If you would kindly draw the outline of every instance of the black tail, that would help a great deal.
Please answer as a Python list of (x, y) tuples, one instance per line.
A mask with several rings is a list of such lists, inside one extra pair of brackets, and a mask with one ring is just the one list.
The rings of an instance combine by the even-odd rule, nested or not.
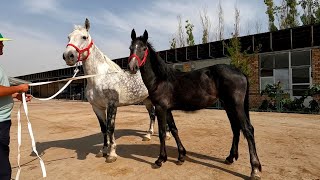
[(249, 112), (249, 80), (247, 76), (246, 75), (247, 84), (247, 88), (245, 97), (244, 102), (244, 107), (246, 115), (249, 121), (250, 121)]

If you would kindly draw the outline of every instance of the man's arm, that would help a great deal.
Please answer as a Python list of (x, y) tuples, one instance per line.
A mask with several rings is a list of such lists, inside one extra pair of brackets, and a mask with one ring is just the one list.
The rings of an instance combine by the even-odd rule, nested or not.
[(1, 86), (0, 84), (0, 97), (5, 96), (13, 95), (13, 97), (15, 93), (23, 92), (27, 92), (29, 88), (29, 85), (27, 84), (20, 84), (22, 85), (8, 87), (4, 86)]

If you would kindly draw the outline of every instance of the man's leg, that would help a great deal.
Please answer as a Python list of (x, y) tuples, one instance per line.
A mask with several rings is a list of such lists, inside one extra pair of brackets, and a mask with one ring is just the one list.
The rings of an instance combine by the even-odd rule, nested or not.
[(0, 122), (0, 179), (3, 180), (10, 180), (11, 178), (11, 167), (9, 159), (9, 153), (10, 149), (9, 148), (10, 138), (10, 134), (11, 120), (8, 121)]

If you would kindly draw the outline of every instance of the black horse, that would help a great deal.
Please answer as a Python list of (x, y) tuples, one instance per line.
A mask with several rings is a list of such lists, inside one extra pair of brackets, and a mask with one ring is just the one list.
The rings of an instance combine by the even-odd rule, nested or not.
[(178, 130), (175, 124), (171, 111), (176, 110), (193, 111), (205, 108), (213, 104), (219, 98), (222, 102), (227, 113), (233, 133), (233, 140), (230, 155), (226, 158), (225, 162), (229, 164), (238, 159), (238, 147), (240, 132), (241, 129), (248, 143), (250, 156), (250, 161), (252, 169), (251, 173), (251, 177), (255, 179), (260, 179), (261, 165), (256, 150), (254, 136), (254, 129), (250, 122), (249, 113), (249, 104), (248, 99), (249, 87), (248, 78), (237, 69), (229, 65), (221, 64), (212, 66), (186, 73), (178, 71), (168, 66), (161, 57), (157, 54), (152, 46), (148, 41), (148, 34), (146, 30), (143, 35), (137, 38), (134, 28), (131, 33), (131, 37), (132, 41), (130, 47), (129, 67), (131, 72), (135, 73), (140, 69), (143, 80), (149, 92), (149, 96), (156, 108), (156, 115), (158, 119), (160, 146), (160, 154), (158, 158), (155, 162), (155, 167), (160, 167), (167, 159), (165, 144), (165, 126), (167, 122), (171, 132), (176, 141), (178, 149), (179, 155), (177, 164), (181, 164), (185, 161), (186, 151), (182, 144), (178, 134)]

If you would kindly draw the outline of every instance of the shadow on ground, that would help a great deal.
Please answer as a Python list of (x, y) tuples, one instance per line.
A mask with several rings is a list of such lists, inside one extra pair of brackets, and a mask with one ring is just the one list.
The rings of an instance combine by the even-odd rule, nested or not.
[[(36, 144), (37, 148), (39, 154), (44, 155), (46, 150), (50, 148), (62, 148), (66, 149), (73, 150), (77, 153), (77, 159), (82, 160), (86, 159), (88, 153), (97, 154), (101, 148), (103, 139), (101, 133), (91, 135), (78, 138), (62, 140), (43, 142)], [(153, 163), (138, 157), (152, 157), (155, 161), (158, 156), (159, 149), (159, 145), (151, 144), (117, 144), (117, 153), (120, 157), (133, 159), (137, 161), (149, 164), (152, 167)], [(249, 179), (249, 177), (243, 174), (224, 168), (224, 159), (219, 158), (205, 155), (194, 152), (187, 151), (187, 156), (186, 161), (202, 165), (208, 167), (217, 169), (231, 174), (238, 177), (245, 179)], [(128, 136), (136, 136), (141, 138), (146, 133), (143, 131), (128, 129), (118, 129), (115, 134), (117, 139), (121, 137)], [(172, 146), (167, 146), (167, 151), (168, 157), (176, 159), (178, 156), (177, 148)], [(205, 160), (209, 160), (220, 163), (222, 165), (220, 166), (201, 161), (201, 159)], [(31, 152), (31, 156), (35, 156), (35, 154)], [(173, 160), (167, 160), (173, 162)]]

